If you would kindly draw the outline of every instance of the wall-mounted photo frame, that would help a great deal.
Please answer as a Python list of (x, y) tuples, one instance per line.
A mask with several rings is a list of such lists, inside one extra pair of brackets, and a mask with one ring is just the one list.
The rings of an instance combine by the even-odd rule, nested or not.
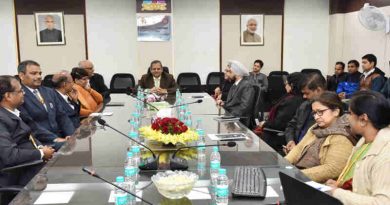
[(244, 14), (240, 15), (240, 45), (243, 46), (263, 46), (264, 44), (264, 15), (262, 14)]
[(65, 41), (64, 18), (64, 13), (62, 12), (34, 12), (37, 43), (38, 46), (55, 45), (66, 45)]
[(137, 41), (149, 42), (170, 41), (171, 37), (171, 15), (169, 14), (153, 14), (137, 13)]

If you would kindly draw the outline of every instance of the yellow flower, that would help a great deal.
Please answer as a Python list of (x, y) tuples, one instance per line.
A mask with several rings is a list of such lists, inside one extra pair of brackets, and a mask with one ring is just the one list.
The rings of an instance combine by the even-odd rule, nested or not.
[(194, 141), (198, 140), (198, 134), (194, 131), (190, 129), (189, 129), (185, 132), (178, 135), (166, 134), (164, 134), (159, 131), (154, 130), (149, 126), (145, 126), (140, 128), (139, 129), (140, 134), (146, 138), (146, 139), (151, 140), (162, 142), (162, 143), (167, 144), (171, 143), (174, 144), (180, 143), (185, 144), (188, 142)]

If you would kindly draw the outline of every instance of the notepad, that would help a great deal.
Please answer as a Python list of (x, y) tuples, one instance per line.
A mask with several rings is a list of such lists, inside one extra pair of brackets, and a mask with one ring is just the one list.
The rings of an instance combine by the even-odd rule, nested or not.
[(74, 193), (75, 192), (71, 191), (69, 192), (43, 192), (35, 202), (34, 204), (68, 204)]
[(186, 197), (191, 200), (200, 200), (211, 199), (211, 196), (207, 187), (200, 187), (198, 188), (193, 188), (192, 190)]

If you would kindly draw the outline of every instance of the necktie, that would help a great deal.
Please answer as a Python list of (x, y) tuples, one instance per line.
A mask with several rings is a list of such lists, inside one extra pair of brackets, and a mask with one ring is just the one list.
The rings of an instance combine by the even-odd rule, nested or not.
[(74, 110), (74, 104), (73, 106), (72, 102), (68, 96), (67, 98), (67, 102), (72, 109)]
[(29, 139), (33, 145), (36, 149), (39, 149), (33, 137), (32, 136), (31, 134), (29, 137)]
[(39, 102), (43, 105), (47, 112), (47, 108), (45, 102), (43, 98), (40, 94), (36, 88), (33, 92), (34, 94), (37, 98)]

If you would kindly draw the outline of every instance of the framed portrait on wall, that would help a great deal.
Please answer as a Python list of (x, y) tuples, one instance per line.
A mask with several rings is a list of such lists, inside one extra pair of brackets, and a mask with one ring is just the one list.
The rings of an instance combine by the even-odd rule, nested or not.
[(36, 34), (37, 40), (37, 45), (39, 46), (50, 45), (65, 45), (64, 26), (64, 13), (62, 12), (36, 12), (34, 13), (35, 21)]
[(260, 46), (264, 45), (264, 15), (260, 14), (242, 14), (244, 15), (240, 15), (240, 45), (245, 46)]
[(150, 42), (166, 41), (170, 41), (171, 35), (171, 15), (167, 14), (146, 14), (142, 13), (142, 14), (138, 13), (137, 16), (137, 41)]

